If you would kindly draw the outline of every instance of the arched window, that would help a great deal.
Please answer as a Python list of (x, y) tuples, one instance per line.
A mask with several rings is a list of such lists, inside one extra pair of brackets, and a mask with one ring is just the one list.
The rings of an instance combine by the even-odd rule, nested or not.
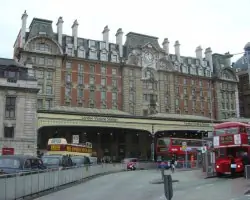
[(47, 52), (51, 52), (51, 47), (47, 44), (43, 43), (39, 43), (37, 44), (36, 45), (36, 50), (38, 51)]

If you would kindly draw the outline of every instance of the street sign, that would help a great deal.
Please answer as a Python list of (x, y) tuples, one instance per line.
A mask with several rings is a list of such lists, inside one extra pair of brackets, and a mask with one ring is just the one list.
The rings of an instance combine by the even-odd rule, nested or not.
[(187, 143), (186, 142), (182, 142), (182, 149), (184, 152), (187, 148)]
[(72, 135), (72, 143), (75, 144), (79, 144), (79, 135)]
[(201, 149), (202, 153), (206, 153), (207, 149), (206, 145), (205, 147), (204, 145)]

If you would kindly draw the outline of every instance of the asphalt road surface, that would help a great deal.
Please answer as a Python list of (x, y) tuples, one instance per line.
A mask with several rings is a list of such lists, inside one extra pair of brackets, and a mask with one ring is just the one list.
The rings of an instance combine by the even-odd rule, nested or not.
[[(165, 200), (163, 184), (152, 184), (151, 182), (160, 178), (160, 172), (155, 171), (144, 171), (139, 171), (123, 172), (114, 174), (106, 175), (66, 189), (36, 199), (39, 200), (92, 200), (101, 200), (105, 199), (114, 200), (126, 200), (130, 199), (137, 200)], [(250, 196), (244, 196), (245, 191), (250, 188), (250, 184), (247, 186), (246, 180), (242, 178), (232, 179), (217, 179), (219, 178), (204, 179), (201, 175), (200, 171), (184, 171), (182, 172), (177, 172), (171, 176), (174, 180), (178, 179), (180, 182), (174, 184), (174, 196), (172, 200), (213, 200), (250, 200)]]

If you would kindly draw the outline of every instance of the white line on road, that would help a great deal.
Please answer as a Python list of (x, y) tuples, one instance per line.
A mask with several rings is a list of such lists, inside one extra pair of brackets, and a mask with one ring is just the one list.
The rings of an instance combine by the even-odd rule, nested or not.
[(204, 184), (204, 185), (196, 187), (195, 189), (199, 190), (200, 189), (206, 187), (210, 187), (214, 185), (215, 184)]

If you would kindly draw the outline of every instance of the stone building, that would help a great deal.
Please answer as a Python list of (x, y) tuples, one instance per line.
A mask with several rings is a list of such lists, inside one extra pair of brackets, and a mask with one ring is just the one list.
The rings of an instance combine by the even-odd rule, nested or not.
[(174, 43), (175, 51), (172, 55), (169, 51), (169, 39), (164, 40), (161, 47), (156, 37), (130, 32), (126, 35), (126, 40), (123, 44), (123, 30), (119, 28), (116, 34), (116, 44), (109, 42), (109, 29), (107, 25), (103, 31), (103, 40), (99, 41), (78, 37), (78, 23), (76, 19), (72, 26), (72, 35), (63, 35), (63, 18), (59, 18), (57, 24), (57, 34), (52, 30), (52, 21), (34, 18), (29, 27), (29, 31), (26, 31), (27, 13), (25, 12), (22, 17), (22, 27), (14, 46), (14, 55), (22, 64), (31, 58), (40, 90), (38, 94), (38, 109), (49, 109), (55, 106), (74, 106), (104, 109), (118, 109), (139, 116), (146, 116), (159, 113), (168, 114), (194, 115), (207, 117), (212, 119), (225, 119), (239, 115), (238, 102), (237, 77), (235, 71), (231, 68), (230, 54), (212, 54), (211, 48), (205, 49), (205, 57), (200, 46), (195, 49), (196, 57), (181, 56), (180, 44), (178, 40)]
[(37, 129), (36, 124), (37, 119), (36, 114), (37, 97), (37, 93), (39, 90), (37, 86), (37, 82), (34, 78), (32, 69), (26, 67), (29, 67), (29, 64), (25, 67), (19, 64), (12, 59), (0, 58), (0, 113), (2, 113), (0, 116), (0, 155), (3, 148), (13, 148), (15, 154), (28, 154), (32, 155), (36, 153), (37, 144), (36, 129)]
[(241, 117), (250, 118), (250, 78), (249, 80), (250, 72), (250, 43), (247, 43), (244, 48), (244, 54), (241, 58), (237, 60), (233, 66), (237, 72), (237, 74), (239, 78), (239, 85), (238, 83), (239, 95), (240, 115)]

